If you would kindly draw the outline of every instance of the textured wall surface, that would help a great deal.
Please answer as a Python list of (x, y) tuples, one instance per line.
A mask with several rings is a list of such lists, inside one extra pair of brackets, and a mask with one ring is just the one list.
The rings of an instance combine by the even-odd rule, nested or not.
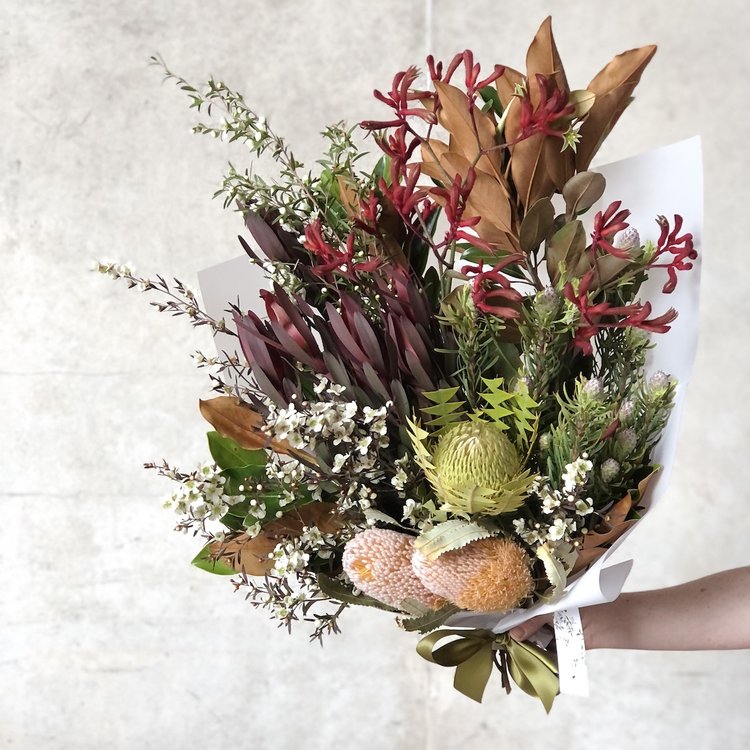
[(180, 94), (145, 63), (156, 50), (185, 77), (200, 80), (211, 71), (241, 90), (294, 143), (302, 160), (314, 159), (325, 122), (345, 118), (352, 122), (383, 111), (371, 98), (372, 87), (388, 85), (393, 72), (422, 59), (427, 42), (440, 57), (471, 45), (480, 60), (519, 66), (539, 21), (553, 11), (556, 36), (572, 82), (581, 88), (615, 52), (652, 41), (661, 46), (630, 109), (601, 154), (608, 161), (700, 133), (705, 140), (706, 218), (701, 338), (669, 497), (628, 541), (626, 550), (637, 557), (629, 588), (660, 587), (748, 562), (748, 405), (747, 226), (750, 108), (747, 90), (749, 17), (745, 2), (516, 2), (435, 0), (429, 35), (423, 2), (396, 0), (217, 2), (146, 0), (109, 3), (4, 0), (0, 5), (0, 88), (3, 104), (0, 175), (0, 382), (3, 414), (0, 435), (0, 746), (25, 750), (242, 747), (315, 750), (340, 745), (375, 750), (524, 747), (740, 749), (750, 743), (750, 653), (592, 653), (590, 699), (560, 698), (551, 717), (518, 690), (507, 698), (495, 682), (481, 708), (453, 691), (449, 674), (416, 658), (413, 637), (396, 630), (389, 618), (370, 611), (353, 611), (324, 649), (308, 645), (303, 631), (289, 637), (232, 593), (229, 585), (188, 566), (195, 543), (170, 531), (174, 520), (159, 504), (167, 483), (141, 471), (142, 461), (164, 457), (187, 467), (204, 457), (204, 427), (195, 407), (208, 382), (187, 357), (195, 348), (210, 348), (209, 335), (157, 313), (135, 294), (86, 271), (93, 257), (130, 260), (147, 275), (159, 271), (194, 282), (196, 269), (237, 256), (237, 217), (210, 200), (229, 152), (221, 144), (189, 134), (193, 121)]

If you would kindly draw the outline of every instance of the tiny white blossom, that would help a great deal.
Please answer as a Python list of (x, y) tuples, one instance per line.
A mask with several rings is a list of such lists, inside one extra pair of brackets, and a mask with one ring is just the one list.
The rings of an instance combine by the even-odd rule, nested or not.
[(342, 469), (347, 460), (351, 457), (349, 453), (344, 454), (336, 454), (334, 458), (332, 469), (332, 473), (339, 473)]
[(562, 539), (565, 537), (567, 530), (567, 524), (563, 518), (557, 518), (547, 531), (547, 538), (552, 541), (557, 541)]

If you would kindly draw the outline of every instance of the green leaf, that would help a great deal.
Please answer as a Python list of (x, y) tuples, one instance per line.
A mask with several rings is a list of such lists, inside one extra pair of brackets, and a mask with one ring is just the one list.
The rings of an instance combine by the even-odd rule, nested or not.
[(580, 220), (574, 220), (563, 225), (548, 241), (546, 251), (546, 260), (548, 273), (553, 283), (557, 284), (561, 277), (561, 266), (567, 269), (562, 280), (567, 281), (574, 275), (586, 247), (586, 237), (583, 225)]
[(218, 575), (233, 575), (237, 572), (220, 560), (214, 560), (210, 555), (210, 544), (207, 544), (190, 563), (200, 569)]
[[(423, 278), (430, 254), (430, 246), (428, 242), (417, 235), (413, 235), (407, 254), (410, 265), (415, 273), (419, 278)], [(441, 212), (440, 210), (434, 210), (431, 216), (429, 216), (425, 223), (427, 237), (433, 237)]]
[(482, 99), (489, 105), (493, 112), (499, 116), (502, 116), (503, 112), (502, 104), (501, 104), (497, 90), (494, 86), (487, 86), (479, 89), (479, 93)]
[(240, 531), (246, 529), (245, 519), (247, 514), (249, 502), (246, 501), (230, 507), (226, 514), (220, 519), (222, 524), (233, 531)]
[(448, 618), (460, 611), (460, 608), (452, 604), (447, 604), (437, 610), (429, 611), (419, 616), (406, 619), (399, 619), (399, 624), (402, 629), (409, 632), (413, 632), (426, 633), (434, 630), (443, 625)]
[(575, 216), (584, 212), (594, 204), (603, 195), (606, 185), (606, 180), (602, 174), (591, 171), (585, 171), (577, 174), (569, 180), (563, 187), (562, 194), (565, 201), (567, 213), (571, 217)]
[(461, 548), (474, 541), (492, 536), (494, 532), (487, 527), (478, 523), (456, 519), (452, 519), (436, 525), (429, 530), (424, 532), (416, 539), (414, 544), (415, 548), (429, 560), (434, 560), (444, 553)]
[(241, 447), (232, 439), (221, 435), (215, 431), (209, 431), (207, 435), (210, 453), (218, 466), (222, 469), (236, 469), (250, 466), (263, 467), (267, 464), (267, 453), (262, 450), (248, 450)]
[(363, 606), (367, 606), (396, 613), (400, 611), (364, 594), (354, 594), (351, 587), (322, 573), (318, 573), (317, 577), (318, 585), (322, 593), (331, 598), (343, 603)]
[(386, 156), (382, 156), (377, 162), (373, 170), (373, 174), (376, 184), (381, 177), (385, 181), (387, 185), (390, 185), (390, 157)]
[(441, 294), (441, 283), (440, 276), (437, 270), (434, 266), (429, 266), (425, 272), (423, 286), (425, 294), (432, 309), (436, 311), (439, 307)]
[(553, 225), (555, 217), (555, 211), (551, 200), (545, 197), (540, 199), (533, 204), (524, 217), (520, 227), (519, 242), (523, 251), (528, 254), (536, 251), (548, 235)]
[[(461, 250), (461, 259), (466, 262), (477, 263), (482, 262), (487, 265), (494, 266), (509, 255), (510, 251), (487, 252), (486, 250), (464, 243), (458, 243), (458, 246)], [(525, 278), (523, 272), (516, 263), (507, 266), (503, 269), (503, 273), (514, 278)]]
[(453, 400), (459, 390), (458, 386), (426, 392), (422, 394), (435, 405), (421, 408), (421, 412), (434, 418), (427, 422), (425, 426), (434, 429), (438, 435), (443, 433), (448, 426), (464, 420), (466, 414), (464, 401)]

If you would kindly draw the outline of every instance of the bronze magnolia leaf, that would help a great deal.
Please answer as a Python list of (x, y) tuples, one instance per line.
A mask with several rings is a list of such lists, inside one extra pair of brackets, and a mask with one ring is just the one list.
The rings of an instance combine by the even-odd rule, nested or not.
[(555, 214), (554, 206), (549, 198), (542, 198), (533, 204), (524, 217), (520, 227), (519, 238), (521, 249), (528, 254), (537, 250), (541, 244), (546, 238), (554, 222)]
[[(585, 535), (571, 575), (580, 571), (604, 553), (606, 549), (627, 531), (638, 519), (626, 520), (633, 507), (633, 499), (630, 491), (613, 505), (607, 513), (604, 522), (597, 531), (593, 531)], [(648, 486), (658, 470), (658, 468), (642, 480), (638, 485), (637, 496), (641, 500)]]
[(517, 143), (511, 148), (511, 172), (521, 206), (527, 209), (541, 197), (550, 197), (554, 192), (555, 186), (552, 180), (545, 158), (546, 150), (545, 146), (546, 138), (543, 134), (536, 134)]
[(569, 97), (569, 103), (574, 105), (575, 109), (571, 116), (575, 118), (580, 119), (587, 115), (593, 106), (596, 100), (596, 95), (587, 89), (571, 90)]
[(532, 102), (535, 106), (540, 99), (535, 77), (538, 74), (554, 78), (558, 89), (565, 91), (569, 88), (562, 62), (557, 49), (552, 31), (551, 16), (548, 16), (541, 24), (527, 52), (526, 60), (527, 74)]
[(261, 430), (264, 421), (260, 414), (236, 398), (228, 396), (221, 396), (206, 400), (199, 400), (200, 413), (214, 428), (222, 436), (232, 438), (240, 447), (252, 450), (260, 450), (268, 448), (278, 453), (292, 456), (308, 464), (314, 462), (314, 458), (305, 452), (292, 448), (287, 441), (276, 440)]
[(449, 150), (449, 145), (436, 139), (426, 139), (421, 145), (422, 164), (421, 165), (421, 173), (431, 177), (435, 180), (445, 185), (449, 182), (453, 175), (449, 174), (442, 164), (442, 159)]
[(273, 563), (269, 556), (279, 542), (296, 538), (302, 535), (304, 527), (316, 526), (324, 533), (334, 533), (341, 528), (342, 522), (334, 503), (314, 502), (295, 509), (287, 513), (279, 519), (266, 524), (258, 536), (250, 537), (247, 533), (242, 532), (222, 542), (217, 541), (209, 545), (209, 553), (212, 559), (219, 560), (232, 568), (238, 573), (245, 573), (252, 576), (263, 576), (271, 570)]
[(580, 551), (571, 574), (574, 574), (584, 568), (604, 553), (607, 547), (615, 541), (636, 522), (636, 518), (627, 522), (625, 518), (632, 508), (632, 500), (629, 492), (619, 501), (611, 509), (601, 532), (591, 532), (585, 535)]
[(568, 182), (575, 173), (575, 154), (571, 147), (561, 151), (563, 143), (561, 138), (553, 136), (546, 136), (544, 143), (544, 163), (547, 169), (550, 180), (558, 192)]
[(599, 72), (586, 88), (597, 96), (595, 101), (579, 131), (581, 137), (576, 156), (576, 167), (579, 172), (587, 169), (592, 159), (630, 101), (631, 95), (638, 83), (644, 70), (657, 50), (655, 44), (643, 47), (627, 51), (617, 56)]
[(360, 217), (359, 203), (356, 192), (350, 181), (341, 174), (337, 174), (337, 182), (339, 190), (339, 199), (349, 219), (356, 219)]
[(600, 172), (586, 171), (577, 174), (565, 183), (562, 193), (566, 206), (567, 214), (571, 218), (587, 210), (603, 195), (606, 185), (606, 180)]
[[(560, 139), (552, 136), (541, 137), (535, 148), (514, 148), (513, 157), (523, 157), (516, 160), (516, 167), (513, 171), (514, 182), (520, 180), (525, 189), (519, 190), (519, 196), (524, 197), (523, 205), (528, 209), (538, 198), (550, 195), (564, 184), (574, 173), (574, 157), (571, 149), (561, 150), (562, 143)], [(551, 19), (549, 15), (541, 24), (528, 50), (526, 59), (527, 73), (527, 84), (532, 105), (536, 107), (541, 101), (541, 91), (536, 76), (540, 74), (554, 81), (556, 88), (567, 93), (568, 85), (562, 61), (557, 49), (552, 31)], [(540, 158), (535, 157), (536, 148), (542, 151)], [(529, 174), (521, 175), (529, 169), (533, 171)]]
[(513, 98), (514, 93), (517, 85), (520, 85), (523, 81), (524, 77), (522, 73), (509, 67), (506, 67), (502, 76), (495, 83), (499, 99), (503, 108), (507, 108)]
[[(476, 171), (474, 186), (467, 202), (467, 214), (480, 216), (481, 220), (475, 229), (480, 237), (490, 242), (498, 244), (508, 249), (515, 247), (515, 242), (509, 242), (509, 235), (513, 234), (513, 218), (512, 209), (508, 196), (501, 183), (485, 172)], [(462, 154), (449, 149), (447, 145), (439, 141), (430, 141), (430, 149), (422, 148), (422, 172), (440, 182), (445, 183), (447, 179), (452, 180), (457, 174), (465, 180), (472, 163)]]
[(548, 241), (545, 256), (549, 278), (556, 285), (560, 277), (560, 264), (565, 263), (565, 278), (569, 279), (577, 268), (580, 260), (586, 248), (586, 237), (583, 225), (580, 220), (574, 220), (563, 225)]
[(476, 169), (497, 176), (501, 174), (501, 167), (499, 150), (494, 149), (479, 157), (481, 150), (490, 149), (496, 145), (495, 134), (496, 128), (494, 119), (470, 102), (466, 94), (452, 85), (436, 81), (435, 86), (441, 105), (438, 116), (441, 124), (451, 135), (457, 150), (471, 163), (476, 162)]

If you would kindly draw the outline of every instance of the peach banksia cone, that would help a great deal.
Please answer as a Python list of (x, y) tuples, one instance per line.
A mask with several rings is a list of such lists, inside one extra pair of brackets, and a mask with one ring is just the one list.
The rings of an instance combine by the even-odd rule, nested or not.
[(432, 609), (437, 609), (446, 602), (424, 587), (412, 569), (413, 540), (411, 536), (387, 529), (369, 529), (354, 536), (345, 546), (342, 561), (344, 570), (354, 585), (368, 595), (388, 605), (399, 608), (404, 600), (412, 599)]
[(413, 570), (428, 589), (463, 609), (475, 611), (506, 611), (517, 606), (532, 592), (534, 584), (530, 569), (530, 560), (525, 551), (510, 539), (488, 538), (472, 542), (461, 548), (444, 553), (436, 559), (430, 560), (416, 550), (412, 559)]

